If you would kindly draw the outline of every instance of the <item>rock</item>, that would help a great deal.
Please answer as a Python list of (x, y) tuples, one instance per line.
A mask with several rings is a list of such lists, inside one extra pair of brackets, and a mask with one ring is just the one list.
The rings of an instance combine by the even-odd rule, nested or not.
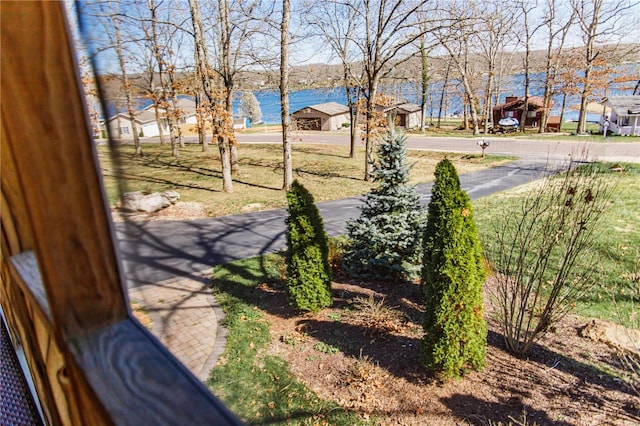
[(180, 198), (180, 194), (175, 191), (168, 190), (170, 191), (165, 191), (161, 193), (161, 197), (162, 196), (168, 200), (171, 204), (175, 204), (178, 200)]
[(166, 191), (161, 194), (156, 192), (151, 194), (144, 194), (138, 191), (123, 194), (121, 206), (121, 210), (132, 212), (144, 212), (148, 213), (155, 212), (167, 207), (176, 202), (179, 197), (178, 193), (174, 191)]
[(599, 341), (623, 350), (640, 355), (640, 330), (630, 329), (617, 324), (602, 320), (594, 319), (579, 329), (578, 333), (581, 337), (588, 338), (595, 341)]

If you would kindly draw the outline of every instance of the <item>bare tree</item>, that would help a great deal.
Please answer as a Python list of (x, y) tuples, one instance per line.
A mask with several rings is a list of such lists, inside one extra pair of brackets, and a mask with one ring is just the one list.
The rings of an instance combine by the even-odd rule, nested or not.
[(557, 0), (546, 0), (545, 9), (544, 25), (547, 31), (547, 45), (545, 61), (545, 83), (543, 99), (543, 106), (541, 120), (538, 131), (542, 133), (547, 129), (548, 113), (551, 107), (552, 97), (554, 94), (559, 69), (567, 36), (574, 22), (574, 14), (572, 8), (567, 14), (562, 3)]
[[(219, 44), (220, 52), (219, 65), (217, 69), (223, 84), (223, 96), (227, 113), (224, 117), (231, 122), (226, 124), (233, 134), (233, 109), (232, 100), (235, 71), (232, 67), (231, 56), (231, 34), (230, 7), (229, 0), (219, 0), (218, 4), (219, 16)], [(229, 144), (231, 167), (232, 174), (239, 173), (239, 163), (237, 155), (237, 144), (234, 136)]]
[[(421, 110), (420, 131), (424, 133), (426, 128), (426, 112), (429, 90), (429, 82), (431, 78), (429, 67), (429, 60), (430, 46), (427, 42), (427, 36), (428, 28), (425, 28), (419, 39), (420, 72), (420, 80), (419, 85), (420, 91), (420, 95), (419, 99)], [(425, 19), (423, 17), (420, 21), (421, 26), (425, 24)]]
[(163, 55), (163, 50), (159, 40), (157, 17), (157, 6), (154, 0), (147, 0), (147, 6), (150, 12), (150, 44), (155, 60), (155, 70), (152, 68), (154, 75), (157, 71), (160, 88), (152, 94), (154, 98), (156, 116), (158, 124), (161, 143), (163, 143), (163, 132), (162, 119), (159, 111), (161, 107), (167, 109), (168, 103), (166, 96), (165, 69), (165, 61)]
[(355, 9), (350, 7), (345, 2), (330, 0), (332, 1), (313, 2), (306, 20), (307, 22), (340, 60), (342, 65), (342, 75), (345, 92), (350, 113), (350, 158), (356, 158), (357, 136), (357, 104), (361, 94), (362, 82), (362, 67), (357, 67), (353, 43), (354, 32), (357, 28), (356, 13)]
[[(233, 133), (233, 97), (239, 73), (242, 69), (257, 64), (253, 56), (251, 43), (254, 36), (263, 32), (266, 12), (261, 9), (261, 2), (257, 0), (236, 0), (232, 2), (228, 0), (219, 0), (217, 4), (217, 14), (214, 25), (216, 35), (213, 39), (215, 49), (217, 53), (213, 67), (221, 80), (224, 89), (222, 93), (226, 110), (225, 119), (230, 121), (227, 125)], [(230, 141), (230, 148), (232, 173), (236, 174), (240, 172), (238, 156), (238, 145), (234, 136)]]
[(472, 43), (478, 30), (477, 12), (473, 3), (453, 1), (448, 3), (448, 7), (442, 11), (442, 26), (436, 33), (441, 45), (445, 50), (458, 73), (463, 90), (465, 103), (463, 128), (466, 128), (467, 123), (466, 112), (469, 105), (474, 136), (480, 134), (477, 112), (478, 102), (473, 84), (477, 70), (471, 58)]
[[(373, 140), (377, 126), (374, 112), (376, 108), (378, 89), (381, 80), (384, 76), (392, 73), (394, 69), (411, 58), (407, 51), (426, 31), (432, 31), (436, 21), (420, 20), (418, 12), (425, 9), (426, 1), (392, 0), (356, 0), (345, 2), (352, 11), (359, 22), (357, 30), (354, 35), (354, 44), (358, 52), (358, 56), (362, 62), (365, 87), (363, 93), (366, 103), (365, 113), (366, 117), (365, 128), (365, 180), (370, 180), (371, 168), (373, 161)], [(421, 16), (430, 16), (427, 12)]]
[(111, 9), (109, 14), (113, 33), (112, 33), (115, 52), (117, 57), (120, 70), (121, 82), (125, 96), (126, 106), (129, 119), (131, 123), (135, 150), (135, 155), (142, 156), (142, 152), (136, 120), (136, 116), (131, 87), (131, 84), (129, 80), (120, 27), (119, 7), (119, 3), (111, 2), (109, 6)]
[[(121, 28), (122, 18), (120, 11), (120, 2), (110, 0), (91, 3), (88, 2), (83, 5), (85, 13), (94, 17), (102, 26), (100, 33), (104, 39), (100, 41), (96, 51), (101, 55), (114, 53), (117, 61), (121, 92), (124, 96), (125, 100), (124, 104), (131, 127), (135, 150), (135, 155), (141, 156), (142, 152), (136, 120), (136, 116), (131, 84), (128, 73), (127, 60), (125, 57), (125, 49), (122, 32)], [(119, 132), (121, 128), (119, 115), (117, 116)]]
[(488, 133), (490, 125), (493, 124), (493, 96), (496, 84), (496, 75), (499, 65), (498, 60), (504, 57), (504, 51), (509, 39), (513, 34), (513, 21), (518, 18), (516, 16), (517, 12), (511, 3), (506, 3), (496, 0), (483, 2), (484, 13), (480, 14), (479, 30), (475, 35), (479, 49), (480, 55), (484, 61), (487, 75), (484, 96), (484, 106), (483, 110), (484, 120), (484, 134)]
[(637, 19), (636, 14), (631, 13), (640, 3), (636, 1), (624, 0), (571, 0), (571, 6), (575, 13), (576, 21), (581, 33), (584, 45), (584, 84), (582, 89), (578, 122), (576, 133), (581, 134), (586, 132), (587, 104), (593, 90), (592, 74), (594, 70), (594, 64), (602, 53), (602, 48), (597, 45), (605, 41), (609, 44), (620, 39), (625, 21), (631, 25), (626, 28), (634, 28), (630, 19)]
[(531, 80), (531, 60), (532, 40), (536, 32), (542, 27), (542, 23), (535, 25), (531, 23), (532, 16), (535, 6), (529, 0), (520, 0), (518, 6), (520, 11), (522, 30), (517, 32), (520, 44), (525, 48), (523, 61), (524, 71), (524, 99), (522, 115), (520, 119), (519, 127), (521, 132), (525, 131), (526, 120), (529, 108), (529, 104)]
[(204, 100), (209, 111), (208, 114), (212, 121), (212, 125), (214, 132), (218, 139), (218, 145), (221, 159), (221, 163), (223, 182), (223, 191), (229, 193), (233, 192), (233, 183), (231, 173), (231, 163), (229, 137), (227, 133), (225, 124), (223, 119), (224, 113), (228, 113), (221, 97), (215, 93), (215, 82), (212, 77), (212, 71), (209, 63), (207, 45), (205, 40), (202, 20), (199, 7), (198, 0), (189, 0), (189, 4), (193, 27), (193, 32), (195, 47), (196, 71), (201, 83), (201, 90), (206, 98)]
[(281, 46), (280, 80), (281, 116), (282, 124), (283, 146), (283, 162), (284, 172), (283, 189), (287, 191), (290, 189), (293, 182), (291, 138), (291, 127), (289, 111), (289, 49), (290, 37), (289, 33), (290, 17), (290, 0), (283, 0), (282, 5), (281, 38), (280, 48)]
[(443, 113), (443, 111), (446, 116), (447, 104), (446, 100), (447, 98), (447, 89), (449, 81), (450, 74), (452, 61), (447, 59), (446, 66), (444, 72), (442, 84), (439, 100), (438, 113), (437, 123), (436, 127), (439, 128), (441, 127), (441, 120)]

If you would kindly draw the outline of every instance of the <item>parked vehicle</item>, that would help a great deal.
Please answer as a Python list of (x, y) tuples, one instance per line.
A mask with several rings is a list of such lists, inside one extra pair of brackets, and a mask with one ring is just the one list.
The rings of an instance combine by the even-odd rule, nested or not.
[(491, 133), (505, 133), (517, 131), (518, 127), (519, 127), (519, 123), (518, 119), (511, 117), (506, 117), (499, 120), (497, 124), (491, 129)]

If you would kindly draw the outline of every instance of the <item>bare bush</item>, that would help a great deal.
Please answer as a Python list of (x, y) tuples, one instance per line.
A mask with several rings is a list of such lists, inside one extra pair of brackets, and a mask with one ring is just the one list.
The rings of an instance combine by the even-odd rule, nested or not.
[(599, 221), (609, 201), (613, 185), (611, 180), (591, 166), (575, 167), (575, 163), (570, 163), (564, 172), (546, 179), (518, 203), (513, 204), (495, 223), (495, 238), (486, 248), (487, 257), (495, 269), (497, 285), (496, 294), (498, 305), (497, 317), (502, 327), (506, 344), (510, 351), (520, 354), (526, 353), (542, 334), (568, 312), (577, 299), (587, 291), (593, 283), (597, 269), (597, 260), (592, 249)]
[(402, 325), (402, 321), (403, 317), (400, 311), (386, 305), (384, 298), (376, 299), (372, 294), (367, 297), (356, 297), (353, 302), (354, 306), (357, 310), (354, 315), (357, 320), (368, 328), (376, 332), (397, 331)]

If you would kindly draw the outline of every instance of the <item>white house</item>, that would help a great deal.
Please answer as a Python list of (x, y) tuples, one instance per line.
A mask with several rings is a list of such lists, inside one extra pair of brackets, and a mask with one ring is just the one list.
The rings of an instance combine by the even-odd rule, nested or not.
[(640, 136), (640, 94), (633, 96), (614, 96), (603, 99), (603, 103), (606, 107), (610, 108), (610, 112), (606, 112), (601, 116), (600, 123), (600, 132), (604, 132), (605, 123), (608, 121), (608, 126), (607, 133), (617, 135)]
[(345, 105), (334, 102), (325, 103), (307, 106), (292, 113), (292, 121), (298, 130), (313, 130), (332, 131), (340, 129), (344, 123), (350, 123), (349, 108)]
[[(136, 112), (135, 117), (136, 126), (140, 136), (145, 137), (152, 137), (159, 136), (160, 130), (153, 103), (140, 111)], [(108, 122), (113, 136), (118, 139), (133, 139), (133, 134), (132, 125), (129, 115), (125, 113), (119, 113), (109, 119)], [(195, 102), (187, 98), (178, 98), (178, 102), (179, 108), (183, 111), (183, 115), (179, 120), (179, 124), (196, 124), (196, 117)], [(163, 134), (168, 134), (169, 130), (165, 109), (160, 108), (159, 113)]]

